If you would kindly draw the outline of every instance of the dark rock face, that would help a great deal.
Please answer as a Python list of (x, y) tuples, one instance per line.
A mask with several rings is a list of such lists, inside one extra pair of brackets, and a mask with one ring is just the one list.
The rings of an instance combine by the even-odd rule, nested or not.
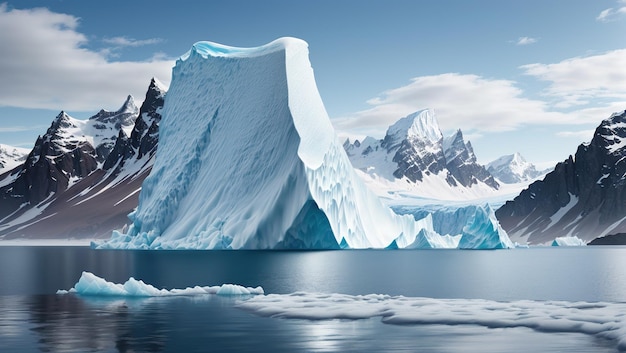
[[(101, 111), (86, 121), (73, 119), (63, 112), (58, 115), (44, 135), (39, 137), (24, 164), (0, 176), (0, 215), (0, 219), (6, 219), (0, 226), (0, 237), (67, 238), (65, 237), (86, 238), (109, 236), (112, 230), (120, 228), (127, 222), (127, 215), (137, 204), (138, 194), (142, 181), (150, 172), (158, 141), (158, 127), (161, 117), (159, 112), (164, 103), (165, 91), (153, 79), (146, 95), (146, 99), (139, 110), (134, 104), (133, 98), (129, 96), (121, 108), (115, 112)], [(38, 215), (28, 220), (28, 226), (13, 221), (32, 208), (39, 208)], [(129, 171), (123, 170), (125, 164), (144, 158), (138, 166)], [(133, 126), (131, 137), (124, 132)], [(97, 146), (93, 146), (91, 141), (97, 142)]]
[(508, 233), (518, 237), (528, 237), (529, 243), (545, 243), (559, 236), (574, 235), (584, 240), (589, 241), (607, 232), (616, 233), (626, 229), (626, 110), (620, 114), (614, 114), (611, 118), (604, 120), (596, 130), (593, 138), (589, 144), (580, 144), (575, 155), (560, 163), (543, 179), (532, 184), (512, 201), (508, 202), (495, 212), (502, 226)]
[(626, 233), (616, 233), (618, 234), (613, 234), (597, 238), (588, 243), (587, 245), (626, 245)]
[(50, 194), (60, 192), (66, 189), (71, 178), (84, 178), (98, 167), (97, 154), (93, 146), (83, 140), (68, 138), (63, 134), (63, 130), (76, 127), (69, 116), (65, 112), (61, 112), (54, 120), (50, 127), (43, 136), (38, 137), (33, 149), (22, 166), (10, 173), (19, 175), (14, 182), (0, 189), (0, 217), (4, 217), (23, 204), (35, 205), (46, 199)]
[(161, 119), (160, 110), (164, 104), (165, 90), (158, 85), (153, 77), (150, 83), (145, 99), (139, 111), (139, 115), (135, 121), (134, 127), (129, 138), (121, 131), (114, 147), (103, 167), (106, 171), (116, 166), (118, 173), (124, 165), (126, 160), (134, 156), (138, 159), (142, 159), (145, 155), (153, 156), (156, 151), (158, 142), (159, 123)]
[(494, 189), (499, 189), (499, 185), (485, 167), (478, 163), (470, 142), (465, 143), (460, 129), (452, 137), (448, 138), (444, 144), (446, 162), (446, 166), (452, 176), (463, 185), (467, 187), (482, 182)]
[(445, 169), (445, 159), (443, 151), (440, 147), (433, 152), (428, 151), (428, 142), (417, 138), (410, 138), (401, 142), (401, 143), (393, 158), (393, 162), (397, 163), (398, 168), (394, 173), (395, 178), (401, 178), (405, 176), (413, 182), (422, 181), (423, 175), (436, 174)]

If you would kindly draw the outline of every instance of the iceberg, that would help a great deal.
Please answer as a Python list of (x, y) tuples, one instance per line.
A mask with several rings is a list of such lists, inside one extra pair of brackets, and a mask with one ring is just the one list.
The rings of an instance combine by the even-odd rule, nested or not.
[(236, 48), (209, 42), (198, 42), (176, 62), (169, 91), (162, 111), (159, 147), (151, 174), (144, 181), (136, 211), (129, 215), (131, 223), (126, 233), (115, 232), (109, 241), (93, 245), (99, 248), (184, 249), (383, 248), (404, 233), (412, 238), (422, 229), (433, 231), (431, 222), (397, 215), (366, 187), (356, 174), (334, 131), (317, 90), (306, 42), (293, 38), (282, 38), (258, 48)]
[(86, 296), (143, 297), (184, 296), (210, 294), (223, 295), (260, 295), (264, 294), (263, 288), (259, 286), (254, 288), (230, 284), (224, 284), (220, 286), (208, 286), (202, 287), (198, 286), (181, 289), (159, 289), (140, 280), (137, 280), (131, 277), (123, 284), (115, 283), (110, 282), (89, 272), (83, 272), (79, 280), (74, 287), (68, 290), (58, 290), (56, 294), (63, 294), (74, 293)]
[(555, 238), (551, 244), (551, 246), (584, 246), (586, 245), (585, 241), (584, 241), (576, 236), (566, 236), (562, 237), (559, 237)]
[[(281, 38), (263, 46), (252, 48), (237, 48), (210, 42), (199, 42), (177, 60), (162, 111), (159, 146), (152, 172), (143, 182), (137, 209), (129, 215), (131, 223), (125, 233), (115, 231), (109, 240), (92, 244), (95, 248), (146, 249), (306, 249), (375, 248), (420, 246), (419, 233), (429, 247), (457, 247), (458, 238), (436, 234), (431, 216), (398, 215), (367, 187), (354, 169), (333, 128), (317, 89), (306, 42), (293, 38)], [(476, 226), (472, 235), (494, 237), (493, 228)], [(500, 246), (491, 240), (480, 244), (481, 248), (493, 244)], [(495, 218), (483, 218), (479, 221), (493, 222)], [(498, 228), (500, 239), (507, 235)]]

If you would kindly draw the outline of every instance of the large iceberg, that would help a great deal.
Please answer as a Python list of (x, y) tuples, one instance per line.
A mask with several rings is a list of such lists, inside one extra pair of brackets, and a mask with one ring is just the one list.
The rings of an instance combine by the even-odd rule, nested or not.
[(109, 241), (95, 245), (100, 248), (189, 249), (276, 249), (384, 248), (393, 245), (403, 248), (415, 243), (418, 233), (435, 234), (431, 217), (416, 219), (409, 215), (397, 215), (368, 189), (357, 175), (335, 133), (318, 92), (309, 58), (307, 42), (293, 38), (282, 38), (263, 46), (254, 48), (236, 48), (209, 42), (198, 42), (176, 62), (162, 114), (159, 145), (153, 170), (143, 183), (137, 210), (128, 216), (132, 222), (126, 234), (115, 232)]

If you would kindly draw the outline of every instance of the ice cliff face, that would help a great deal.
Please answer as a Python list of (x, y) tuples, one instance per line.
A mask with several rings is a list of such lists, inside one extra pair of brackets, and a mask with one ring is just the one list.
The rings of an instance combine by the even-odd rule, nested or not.
[(516, 154), (503, 156), (491, 162), (487, 166), (487, 171), (493, 175), (498, 180), (503, 183), (510, 184), (529, 182), (547, 173), (549, 171), (538, 171), (534, 165), (526, 161), (520, 153), (514, 153)]
[(461, 130), (446, 138), (441, 133), (433, 111), (427, 109), (408, 115), (389, 127), (383, 140), (367, 137), (361, 142), (357, 140), (353, 143), (346, 141), (344, 147), (354, 167), (359, 170), (361, 175), (381, 196), (406, 191), (417, 196), (439, 199), (465, 199), (489, 195), (500, 187), (484, 166), (478, 164), (471, 144), (464, 141)]
[(560, 163), (542, 179), (533, 183), (516, 197), (497, 210), (496, 214), (504, 229), (511, 234), (513, 240), (533, 244), (549, 244), (558, 237), (570, 237), (575, 236), (586, 242), (608, 234), (623, 233), (626, 229), (626, 111), (612, 115), (598, 126), (590, 143), (580, 144), (575, 155)]
[(137, 210), (130, 216), (132, 223), (126, 234), (117, 233), (99, 247), (130, 248), (260, 249), (283, 248), (383, 248), (402, 237), (401, 247), (409, 246), (421, 229), (433, 231), (430, 217), (417, 221), (410, 216), (398, 216), (369, 191), (357, 176), (335, 134), (317, 90), (305, 42), (291, 38), (284, 38), (258, 48), (234, 48), (208, 42), (197, 42), (189, 52), (177, 61), (165, 103), (160, 128), (159, 152), (150, 176), (144, 181)]

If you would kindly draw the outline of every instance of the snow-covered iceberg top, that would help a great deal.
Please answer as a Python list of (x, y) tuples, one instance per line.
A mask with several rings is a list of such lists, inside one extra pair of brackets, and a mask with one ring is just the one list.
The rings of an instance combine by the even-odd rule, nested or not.
[(551, 246), (586, 246), (586, 245), (585, 241), (581, 239), (576, 236), (566, 236), (562, 237), (559, 237), (555, 238), (551, 244)]
[[(254, 48), (236, 48), (210, 42), (199, 42), (177, 61), (162, 112), (158, 153), (151, 173), (143, 183), (137, 210), (128, 216), (132, 222), (126, 234), (115, 232), (109, 241), (95, 246), (102, 248), (178, 249), (291, 249), (386, 248), (395, 241), (399, 248), (412, 244), (420, 231), (434, 232), (431, 218), (414, 219), (411, 215), (397, 215), (369, 190), (357, 175), (335, 133), (316, 86), (313, 70), (309, 61), (307, 42), (293, 38), (282, 38), (266, 45)], [(416, 127), (416, 133), (431, 125), (429, 112), (423, 112), (426, 126)]]
[(186, 296), (211, 294), (222, 295), (260, 295), (264, 294), (263, 288), (259, 286), (254, 288), (230, 284), (223, 284), (220, 286), (198, 286), (181, 289), (159, 289), (149, 284), (144, 283), (142, 280), (137, 280), (131, 277), (123, 284), (110, 282), (89, 272), (83, 272), (79, 280), (74, 287), (68, 290), (58, 290), (56, 294), (63, 294), (74, 293), (87, 296), (113, 296), (136, 297)]

